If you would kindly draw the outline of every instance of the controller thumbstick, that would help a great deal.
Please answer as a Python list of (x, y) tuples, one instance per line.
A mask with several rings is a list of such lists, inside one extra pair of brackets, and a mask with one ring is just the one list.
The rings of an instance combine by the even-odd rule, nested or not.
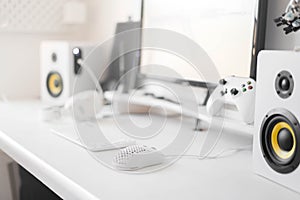
[(220, 85), (224, 85), (228, 82), (224, 79), (221, 79), (219, 82)]
[(232, 95), (236, 95), (240, 92), (235, 88), (232, 88), (234, 89), (230, 89), (232, 90), (230, 91)]

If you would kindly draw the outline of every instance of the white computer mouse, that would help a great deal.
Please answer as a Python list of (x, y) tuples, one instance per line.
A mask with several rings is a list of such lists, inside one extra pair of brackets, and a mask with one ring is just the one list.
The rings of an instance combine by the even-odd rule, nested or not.
[(150, 147), (143, 145), (132, 145), (120, 150), (113, 160), (113, 164), (117, 170), (130, 171), (141, 169), (143, 168), (161, 164), (165, 162), (165, 157), (163, 153), (162, 153), (154, 147)]

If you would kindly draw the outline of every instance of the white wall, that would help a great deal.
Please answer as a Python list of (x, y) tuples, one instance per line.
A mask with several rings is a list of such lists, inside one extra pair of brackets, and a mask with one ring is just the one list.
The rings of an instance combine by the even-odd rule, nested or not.
[(83, 28), (75, 32), (61, 33), (15, 33), (9, 32), (5, 33), (0, 31), (0, 95), (6, 95), (8, 99), (23, 98), (38, 98), (40, 94), (39, 59), (39, 45), (42, 40), (55, 39), (82, 40), (93, 40), (99, 43), (113, 36), (115, 29), (116, 23), (120, 21), (127, 21), (128, 16), (133, 16), (133, 20), (138, 19), (140, 12), (140, 0), (85, 0), (87, 3), (88, 12), (87, 23)]
[(39, 49), (40, 41), (47, 39), (78, 39), (82, 37), (78, 36), (73, 36), (51, 35), (26, 34), (12, 33), (13, 34), (5, 33), (0, 33), (0, 59), (1, 57), (0, 66), (0, 95), (6, 95), (8, 99), (15, 98), (22, 98), (35, 97), (35, 98), (39, 96), (40, 80), (39, 73), (40, 75), (39, 60)]
[(123, 22), (127, 21), (130, 15), (134, 21), (140, 19), (141, 0), (89, 0), (90, 2), (89, 7), (90, 11), (89, 22), (89, 37), (100, 42), (110, 38), (114, 35), (115, 31), (115, 27), (117, 22)]

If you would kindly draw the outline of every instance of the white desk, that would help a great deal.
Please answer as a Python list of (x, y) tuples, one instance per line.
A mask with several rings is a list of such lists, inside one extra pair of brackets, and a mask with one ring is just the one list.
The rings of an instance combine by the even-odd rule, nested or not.
[[(173, 165), (163, 170), (148, 174), (135, 175), (117, 172), (102, 165), (98, 162), (85, 150), (53, 134), (49, 129), (49, 124), (39, 122), (38, 113), (41, 106), (38, 102), (15, 102), (17, 103), (0, 104), (0, 148), (60, 196), (67, 200), (86, 199), (159, 199), (163, 200), (168, 199), (178, 200), (185, 199), (193, 200), (206, 199), (239, 199), (257, 199), (290, 200), (299, 199), (300, 195), (256, 175), (252, 171), (252, 153), (248, 151), (238, 153), (228, 157), (211, 160), (181, 159)], [(251, 137), (234, 135), (234, 133), (224, 133), (218, 148), (241, 145), (251, 142)], [(188, 153), (197, 153), (206, 133), (201, 131)], [(113, 131), (118, 130), (113, 125), (113, 120), (107, 119), (106, 126)]]

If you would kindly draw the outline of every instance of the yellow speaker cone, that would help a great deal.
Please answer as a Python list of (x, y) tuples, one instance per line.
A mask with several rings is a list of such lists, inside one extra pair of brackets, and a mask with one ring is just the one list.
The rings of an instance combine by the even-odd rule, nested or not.
[(277, 172), (282, 174), (286, 174), (290, 173), (299, 168), (300, 162), (300, 154), (298, 150), (300, 139), (300, 125), (296, 117), (290, 111), (283, 108), (275, 108), (267, 113), (264, 118), (260, 131), (260, 138), (263, 156), (266, 161), (271, 168)]
[[(295, 153), (296, 145), (296, 139), (295, 134), (293, 130), (289, 124), (285, 122), (279, 122), (281, 123), (277, 123), (274, 127), (271, 134), (271, 141), (272, 147), (275, 153), (279, 158), (284, 159), (289, 159)], [(280, 135), (281, 133), (286, 134), (282, 137), (289, 138), (291, 139), (285, 139), (288, 141), (279, 141), (280, 139)], [(282, 146), (287, 146), (287, 148), (283, 148)], [(280, 143), (287, 143), (282, 145)]]
[(47, 78), (47, 87), (49, 94), (53, 97), (57, 97), (62, 93), (63, 89), (63, 81), (61, 75), (57, 72), (50, 72)]

